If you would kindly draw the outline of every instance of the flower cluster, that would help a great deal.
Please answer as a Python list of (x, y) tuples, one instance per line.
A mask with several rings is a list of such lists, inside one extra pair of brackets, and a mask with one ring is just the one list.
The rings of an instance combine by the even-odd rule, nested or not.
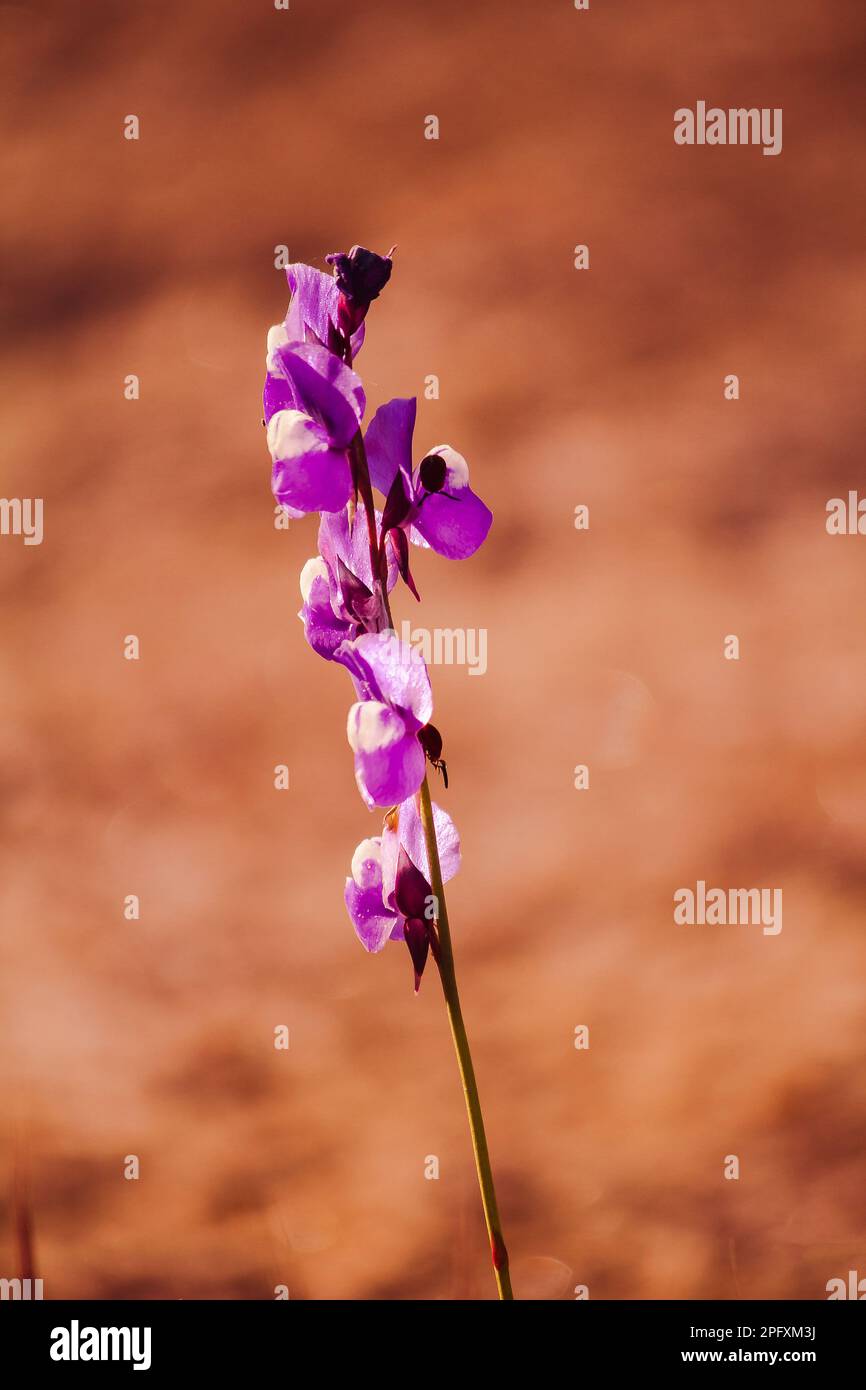
[[(346, 725), (359, 791), (367, 807), (385, 809), (382, 833), (359, 844), (345, 888), (345, 902), (361, 944), (370, 952), (380, 952), (389, 940), (405, 940), (412, 958), (416, 991), (430, 951), (437, 955), (437, 907), (417, 801), (428, 763), (444, 772), (441, 734), (431, 722), (434, 702), (427, 668), (418, 651), (395, 636), (389, 595), (401, 581), (419, 599), (410, 564), (412, 544), (456, 560), (475, 553), (489, 531), (493, 515), (470, 487), (467, 461), (448, 445), (436, 445), (415, 461), (416, 399), (394, 399), (377, 409), (365, 430), (366, 395), (354, 364), (364, 342), (367, 310), (390, 279), (393, 258), (355, 247), (328, 257), (333, 277), (301, 263), (287, 267), (291, 298), (286, 320), (269, 331), (263, 401), (275, 499), (294, 518), (320, 513), (317, 554), (302, 567), (300, 616), (308, 643), (317, 654), (346, 668), (355, 690)], [(436, 805), (432, 810), (443, 880), (447, 881), (460, 867), (459, 839), (450, 817)]]

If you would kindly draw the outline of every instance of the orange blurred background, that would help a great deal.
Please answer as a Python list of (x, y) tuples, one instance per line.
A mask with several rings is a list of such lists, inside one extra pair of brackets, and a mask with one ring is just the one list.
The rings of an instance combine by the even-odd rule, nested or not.
[[(266, 330), (288, 306), (274, 247), (315, 264), (353, 243), (398, 248), (392, 282), (372, 310), (360, 366), (371, 410), (392, 395), (420, 395), (419, 448), (448, 440), (464, 454), (496, 521), (485, 549), (463, 564), (417, 556), (421, 608), (402, 590), (396, 620), (488, 631), (487, 675), (443, 665), (431, 671), (452, 786), (435, 792), (461, 828), (465, 864), (448, 892), (460, 978), (519, 1298), (617, 1298), (823, 1298), (827, 1279), (866, 1269), (863, 1168), (866, 785), (866, 539), (826, 534), (825, 502), (862, 484), (864, 218), (860, 66), (866, 21), (857, 0), (653, 4), (437, 0), (433, 3), (233, 0), (2, 4), (6, 286), (4, 497), (44, 497), (44, 544), (0, 537), (5, 639), (0, 691), (2, 818), (0, 1276), (18, 1273), (12, 1169), (24, 1171), (46, 1298), (270, 1298), (279, 1283), (295, 1298), (488, 1298), (494, 1295), (458, 1079), (437, 979), (431, 968), (416, 1000), (403, 947), (369, 958), (355, 940), (341, 897), (354, 845), (377, 827), (357, 795), (345, 732), (350, 682), (304, 644), (296, 576), (316, 545), (313, 519), (275, 530), (260, 404)], [(784, 109), (784, 152), (674, 145), (673, 110), (697, 102)], [(674, 926), (672, 893), (701, 879), (726, 887), (781, 886), (784, 928)], [(590, 270), (573, 269), (575, 244), (590, 246)], [(125, 635), (140, 637), (141, 660), (123, 659)], [(124, 920), (126, 895), (140, 895), (141, 920)], [(740, 376), (740, 400), (723, 399), (726, 374)], [(272, 786), (277, 763), (290, 766), (290, 791)], [(740, 661), (723, 659), (726, 635), (739, 635)], [(123, 1178), (127, 1154), (140, 1156), (140, 1181)], [(139, 141), (122, 138), (127, 113), (140, 118)], [(140, 376), (140, 400), (123, 398), (128, 373)], [(423, 139), (426, 115), (439, 116), (440, 140)], [(722, 1176), (728, 1154), (740, 1157), (740, 1181)], [(439, 376), (440, 399), (422, 399), (427, 375)], [(290, 1027), (290, 1050), (273, 1049), (278, 1024)], [(577, 505), (590, 507), (590, 530), (574, 530)], [(590, 790), (573, 788), (579, 763), (590, 767)]]

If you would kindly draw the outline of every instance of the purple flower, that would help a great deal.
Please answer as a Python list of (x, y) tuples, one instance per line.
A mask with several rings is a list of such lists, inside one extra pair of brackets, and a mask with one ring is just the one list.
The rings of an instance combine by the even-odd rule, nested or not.
[(272, 487), (276, 500), (296, 515), (313, 511), (336, 512), (345, 506), (354, 490), (347, 449), (358, 430), (366, 401), (360, 378), (334, 354), (320, 345), (297, 343), (279, 344), (269, 352), (264, 402), (268, 446), (273, 460)]
[[(302, 263), (295, 263), (287, 267), (286, 273), (292, 296), (284, 326), (285, 342), (300, 341), (323, 345), (343, 355), (345, 344), (342, 334), (338, 329), (341, 293), (340, 286), (333, 276)], [(360, 321), (350, 340), (352, 359), (358, 354), (364, 341), (365, 327)]]
[[(386, 816), (382, 835), (360, 842), (352, 859), (351, 874), (345, 884), (345, 901), (357, 935), (365, 949), (371, 952), (380, 952), (389, 940), (406, 940), (413, 962), (417, 993), (430, 946), (436, 951), (438, 947), (435, 931), (437, 908), (430, 884), (430, 873), (425, 841), (414, 796), (404, 801)], [(450, 817), (434, 803), (433, 811), (443, 882), (449, 881), (461, 867), (459, 837)]]
[(413, 470), (412, 443), (416, 414), (416, 400), (397, 398), (379, 408), (366, 431), (366, 449), (372, 483), (387, 497), (382, 525), (386, 529), (403, 530), (414, 543), (428, 546), (447, 558), (462, 559), (472, 555), (484, 541), (492, 523), (492, 513), (469, 486), (469, 470), (465, 459), (448, 445), (436, 445)]
[(325, 260), (334, 267), (335, 286), (338, 292), (337, 325), (345, 338), (360, 329), (370, 304), (377, 296), (391, 277), (393, 249), (385, 258), (360, 246), (355, 246), (347, 253), (340, 252), (328, 255)]
[(349, 710), (346, 735), (355, 755), (356, 782), (363, 799), (369, 807), (395, 805), (418, 791), (425, 774), (425, 752), (417, 734), (429, 722), (432, 712), (432, 692), (426, 666), (418, 651), (389, 630), (376, 634), (367, 634), (343, 646), (340, 658), (351, 673), (359, 700)]
[[(321, 516), (318, 538), (319, 554), (304, 565), (300, 580), (303, 605), (299, 615), (304, 624), (306, 638), (313, 650), (327, 659), (344, 660), (340, 648), (344, 642), (356, 639), (365, 632), (381, 630), (387, 622), (381, 598), (373, 585), (367, 525), (363, 513), (357, 512), (350, 522), (348, 508), (336, 513)], [(396, 562), (389, 562), (387, 586), (390, 592), (398, 578)]]

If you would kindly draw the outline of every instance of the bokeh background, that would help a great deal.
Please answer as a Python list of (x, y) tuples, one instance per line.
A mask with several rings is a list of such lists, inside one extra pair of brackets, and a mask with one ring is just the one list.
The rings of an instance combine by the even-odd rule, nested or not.
[[(481, 1084), (518, 1297), (569, 1298), (579, 1282), (596, 1298), (824, 1298), (827, 1279), (865, 1268), (864, 1117), (866, 846), (866, 539), (826, 535), (825, 502), (863, 484), (863, 6), (856, 0), (654, 4), (435, 0), (293, 0), (287, 14), (263, 0), (33, 2), (3, 5), (4, 495), (45, 498), (44, 544), (0, 539), (4, 637), (0, 692), (2, 971), (0, 1274), (13, 1276), (21, 1255), (14, 1225), (28, 1210), (46, 1297), (270, 1298), (279, 1282), (297, 1299), (487, 1298), (493, 1293), (458, 1080), (435, 974), (414, 999), (406, 951), (365, 956), (344, 914), (341, 889), (355, 843), (376, 828), (356, 794), (344, 729), (350, 684), (306, 648), (298, 618), (297, 572), (314, 547), (314, 521), (275, 530), (260, 409), (265, 333), (288, 306), (274, 246), (313, 263), (354, 242), (398, 250), (392, 282), (371, 314), (361, 366), (371, 407), (440, 377), (440, 400), (421, 402), (417, 443), (457, 445), (497, 519), (485, 550), (463, 565), (418, 556), (422, 609), (404, 592), (397, 619), (488, 630), (488, 674), (441, 666), (432, 672), (465, 863), (449, 894), (462, 991)], [(674, 146), (673, 110), (696, 103), (784, 108), (784, 153)], [(784, 930), (673, 926), (672, 892), (696, 882), (784, 889)], [(141, 1180), (123, 1180), (124, 1155), (140, 1156)], [(291, 790), (274, 791), (273, 766), (286, 762)], [(590, 246), (590, 271), (574, 271), (575, 244)], [(740, 401), (722, 398), (727, 373), (740, 375)], [(141, 638), (140, 662), (122, 659), (128, 633)], [(123, 399), (126, 374), (140, 375), (140, 401)], [(573, 789), (575, 764), (590, 766), (590, 790)], [(723, 1179), (725, 1155), (740, 1156), (740, 1181)], [(141, 921), (122, 916), (129, 893), (141, 895)], [(126, 114), (139, 115), (140, 141), (122, 138)], [(275, 1025), (290, 1027), (290, 1051), (274, 1051)], [(440, 141), (423, 139), (425, 115), (440, 117)], [(573, 529), (579, 503), (590, 506), (590, 531)], [(721, 654), (729, 633), (742, 644), (738, 663)], [(573, 1047), (577, 1025), (591, 1028), (588, 1052)]]

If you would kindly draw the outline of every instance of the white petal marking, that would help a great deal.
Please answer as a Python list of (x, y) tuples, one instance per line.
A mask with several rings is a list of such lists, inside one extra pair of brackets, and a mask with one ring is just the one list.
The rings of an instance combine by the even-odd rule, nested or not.
[(298, 410), (289, 409), (276, 412), (271, 418), (267, 430), (267, 442), (273, 461), (295, 457), (299, 454), (308, 450), (314, 441), (309, 438), (310, 431), (315, 429), (313, 423), (307, 415)]
[(372, 887), (381, 882), (382, 877), (381, 862), (381, 840), (371, 838), (363, 841), (358, 845), (354, 853), (351, 864), (352, 877), (357, 886), (362, 889)]
[(350, 709), (347, 724), (347, 735), (349, 744), (355, 753), (374, 753), (398, 741), (403, 735), (405, 731), (402, 720), (385, 704), (375, 701), (356, 702)]
[(300, 590), (304, 604), (308, 602), (313, 583), (316, 578), (322, 578), (328, 581), (328, 571), (325, 563), (320, 555), (307, 560), (302, 569), (300, 576)]
[(283, 376), (276, 358), (276, 353), (279, 348), (288, 344), (289, 338), (284, 322), (269, 328), (267, 336), (266, 367), (267, 373), (278, 376)]

